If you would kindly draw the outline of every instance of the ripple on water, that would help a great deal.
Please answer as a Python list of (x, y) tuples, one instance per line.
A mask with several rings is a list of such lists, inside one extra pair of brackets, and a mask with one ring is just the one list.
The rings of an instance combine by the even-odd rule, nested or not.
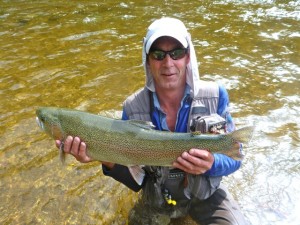
[(104, 110), (114, 114), (122, 108), (122, 101), (130, 94), (144, 85), (143, 67), (141, 63), (142, 40), (145, 34), (145, 28), (153, 19), (163, 16), (173, 16), (183, 20), (191, 33), (197, 53), (201, 78), (207, 80), (217, 80), (227, 88), (230, 93), (232, 113), (238, 127), (255, 123), (256, 132), (250, 146), (245, 148), (246, 156), (241, 170), (224, 179), (231, 191), (238, 200), (245, 215), (252, 225), (271, 225), (294, 224), (299, 220), (300, 201), (299, 190), (300, 133), (299, 120), (300, 105), (299, 52), (299, 1), (251, 0), (195, 1), (144, 1), (118, 2), (114, 0), (106, 1), (67, 1), (55, 2), (42, 0), (37, 2), (19, 1), (1, 1), (0, 6), (0, 133), (2, 143), (0, 149), (0, 223), (60, 224), (65, 222), (77, 224), (123, 224), (136, 198), (135, 194), (112, 179), (102, 176), (100, 164), (81, 165), (71, 158), (67, 159), (67, 165), (61, 167), (54, 141), (39, 132), (34, 120), (34, 110), (39, 105), (52, 105), (82, 109), (97, 113)]

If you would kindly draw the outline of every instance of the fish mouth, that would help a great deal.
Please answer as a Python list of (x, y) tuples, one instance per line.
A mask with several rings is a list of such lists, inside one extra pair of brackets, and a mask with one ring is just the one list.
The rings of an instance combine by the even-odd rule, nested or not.
[(44, 126), (43, 122), (38, 118), (40, 117), (36, 117), (36, 121), (39, 127), (44, 131)]

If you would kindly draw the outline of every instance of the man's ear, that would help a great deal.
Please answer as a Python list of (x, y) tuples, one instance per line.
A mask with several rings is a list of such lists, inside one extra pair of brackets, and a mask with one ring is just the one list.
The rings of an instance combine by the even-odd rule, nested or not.
[(188, 52), (186, 59), (186, 64), (189, 64), (190, 62), (190, 52)]

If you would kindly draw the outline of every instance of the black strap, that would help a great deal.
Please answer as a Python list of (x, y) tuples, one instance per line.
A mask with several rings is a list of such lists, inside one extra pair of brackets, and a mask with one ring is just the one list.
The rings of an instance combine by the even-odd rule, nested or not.
[(154, 108), (153, 93), (153, 91), (152, 93), (149, 89), (148, 91), (149, 95), (149, 100), (150, 106), (149, 104), (150, 109), (149, 112), (151, 120), (152, 120), (152, 117), (154, 109)]

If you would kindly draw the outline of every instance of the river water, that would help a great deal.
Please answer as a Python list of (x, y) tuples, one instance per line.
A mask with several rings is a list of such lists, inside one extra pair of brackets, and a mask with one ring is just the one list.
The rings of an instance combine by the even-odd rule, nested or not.
[(144, 85), (143, 68), (141, 64), (142, 39), (149, 24), (155, 19), (164, 16), (180, 18), (190, 30), (197, 54), (201, 79), (216, 80), (224, 84), (230, 93), (232, 114), (238, 127), (255, 123), (256, 131), (240, 170), (224, 179), (230, 190), (238, 201), (249, 223), (256, 225), (267, 225), (300, 224), (300, 124), (300, 56), (300, 1), (284, 0), (254, 0), (188, 1), (178, 0), (150, 1), (146, 0), (118, 1), (114, 0), (92, 1), (18, 1), (0, 0), (0, 134), (1, 138), (0, 157), (0, 224), (126, 224), (126, 218), (136, 199), (137, 195), (112, 179), (103, 176), (100, 163), (80, 164), (69, 156), (65, 166), (61, 165), (54, 142), (39, 130), (35, 122), (35, 111), (38, 106), (54, 106), (80, 109), (95, 113), (107, 111), (120, 112), (124, 98)]

